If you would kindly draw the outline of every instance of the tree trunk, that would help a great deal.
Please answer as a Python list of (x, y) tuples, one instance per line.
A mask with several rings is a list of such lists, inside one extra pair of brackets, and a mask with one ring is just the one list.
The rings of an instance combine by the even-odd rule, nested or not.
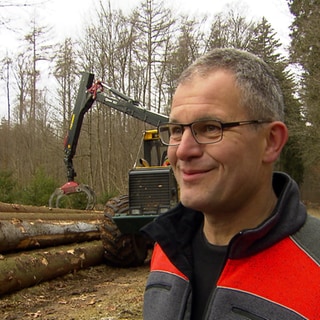
[(0, 295), (23, 289), (37, 284), (77, 270), (102, 263), (104, 250), (101, 241), (91, 241), (91, 242), (74, 245), (64, 246), (43, 250), (36, 250), (28, 253), (7, 255), (8, 256), (1, 256), (0, 265)]
[(62, 221), (50, 222), (36, 221), (30, 222), (14, 219), (10, 221), (0, 221), (0, 253), (29, 249), (39, 248), (43, 248), (51, 246), (55, 246), (73, 243), (77, 243), (96, 240), (100, 239), (100, 233), (99, 229), (100, 223), (89, 223), (80, 221), (74, 222), (60, 222)]

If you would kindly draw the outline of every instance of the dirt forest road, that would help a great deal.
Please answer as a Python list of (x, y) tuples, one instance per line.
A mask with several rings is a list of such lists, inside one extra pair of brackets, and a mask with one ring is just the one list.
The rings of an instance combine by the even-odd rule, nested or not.
[(101, 265), (82, 270), (45, 282), (33, 287), (22, 290), (18, 292), (0, 297), (0, 320), (7, 320), (25, 319), (62, 320), (138, 320), (142, 319), (142, 306), (144, 289), (149, 269), (149, 265), (147, 262), (144, 266), (136, 268), (124, 269), (110, 267), (105, 265)]

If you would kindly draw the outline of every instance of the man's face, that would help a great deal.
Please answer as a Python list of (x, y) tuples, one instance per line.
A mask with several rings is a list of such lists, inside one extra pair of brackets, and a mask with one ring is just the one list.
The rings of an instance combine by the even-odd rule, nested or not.
[[(250, 125), (224, 129), (222, 140), (216, 143), (203, 145), (197, 143), (193, 137), (189, 127), (185, 127), (180, 146), (168, 146), (168, 156), (180, 188), (180, 200), (186, 206), (207, 213), (216, 212), (231, 211), (240, 206), (245, 207), (247, 201), (251, 201), (257, 192), (261, 192), (265, 178), (262, 159), (265, 146), (265, 136), (264, 125), (257, 129)], [(219, 69), (205, 78), (196, 76), (189, 82), (179, 85), (174, 96), (170, 117), (170, 121), (184, 124), (203, 119), (215, 119), (226, 122), (249, 120), (245, 109), (239, 105), (240, 92), (236, 86), (234, 76), (230, 73)]]

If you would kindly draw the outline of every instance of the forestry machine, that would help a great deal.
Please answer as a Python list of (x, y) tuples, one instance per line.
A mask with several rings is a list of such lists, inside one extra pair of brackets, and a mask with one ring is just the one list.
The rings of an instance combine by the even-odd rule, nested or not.
[[(129, 178), (128, 195), (123, 195), (109, 200), (105, 206), (104, 215), (104, 221), (101, 227), (101, 238), (104, 246), (106, 262), (114, 266), (127, 267), (141, 265), (146, 258), (148, 250), (152, 244), (150, 240), (145, 238), (139, 233), (139, 229), (160, 214), (168, 210), (178, 203), (178, 187), (171, 168), (166, 161), (166, 148), (160, 141), (157, 129), (151, 129), (144, 132), (143, 142), (144, 146), (144, 158), (139, 160), (141, 165), (129, 170)], [(60, 201), (62, 197), (77, 193), (84, 193), (87, 198), (87, 211), (94, 208), (96, 198), (93, 189), (87, 185), (77, 183), (74, 179), (76, 175), (73, 165), (73, 161), (85, 113), (90, 109), (95, 101), (131, 116), (155, 127), (164, 122), (168, 121), (168, 117), (147, 110), (136, 101), (98, 80), (94, 81), (94, 74), (83, 72), (76, 101), (64, 145), (64, 161), (67, 171), (68, 182), (61, 187), (56, 189), (49, 199), (49, 207), (59, 207)]]

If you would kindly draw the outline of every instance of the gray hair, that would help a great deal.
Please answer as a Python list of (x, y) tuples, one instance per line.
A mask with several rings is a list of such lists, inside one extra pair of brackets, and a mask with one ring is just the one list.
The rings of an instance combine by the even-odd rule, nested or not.
[(191, 80), (193, 76), (198, 75), (204, 78), (217, 69), (228, 70), (235, 75), (236, 85), (239, 89), (241, 94), (241, 98), (240, 105), (247, 109), (248, 115), (253, 118), (258, 118), (266, 120), (278, 120), (283, 121), (284, 117), (284, 105), (282, 92), (279, 84), (272, 70), (263, 60), (248, 52), (232, 48), (219, 48), (211, 51), (199, 58), (182, 73), (177, 84)]

